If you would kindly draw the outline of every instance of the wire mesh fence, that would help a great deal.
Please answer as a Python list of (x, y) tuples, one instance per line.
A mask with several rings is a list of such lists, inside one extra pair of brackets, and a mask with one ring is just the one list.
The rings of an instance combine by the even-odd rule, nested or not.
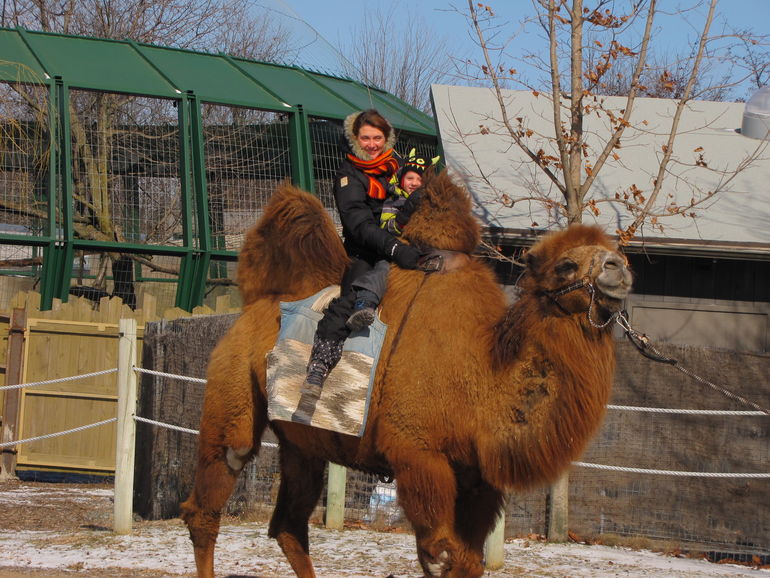
[(111, 93), (74, 90), (70, 92), (70, 117), (73, 220), (74, 233), (77, 238), (110, 242), (116, 241), (153, 245), (178, 244), (182, 234), (182, 212), (178, 116), (174, 101)]
[(221, 297), (227, 297), (230, 307), (240, 307), (242, 304), (241, 297), (236, 283), (237, 273), (237, 262), (220, 259), (212, 259), (208, 272), (208, 276), (205, 295), (204, 294), (203, 304), (217, 311), (216, 302)]
[(334, 220), (335, 224), (340, 225), (339, 217), (334, 209), (335, 205), (333, 197), (333, 179), (339, 165), (343, 158), (341, 143), (343, 131), (342, 122), (319, 118), (311, 117), (309, 121), (314, 172), (315, 192)]
[(291, 177), (291, 163), (288, 120), (285, 115), (260, 110), (209, 104), (203, 104), (202, 108), (203, 134), (205, 145), (205, 171), (207, 182), (210, 231), (214, 248), (235, 251), (240, 249), (245, 231), (261, 216), (264, 206), (280, 182)]
[(48, 112), (49, 104), (48, 93), (45, 87), (23, 84), (0, 84), (0, 209), (2, 213), (1, 232), (22, 235), (45, 235), (48, 218), (49, 159), (50, 139), (48, 124)]
[[(49, 164), (50, 146), (49, 119), (49, 95), (46, 87), (37, 85), (0, 83), (0, 233), (28, 237), (41, 237), (49, 234)], [(34, 288), (39, 279), (43, 259), (41, 246), (32, 244), (12, 243), (1, 243), (0, 248), (0, 275), (7, 281), (0, 284), (0, 307), (5, 307), (16, 293)]]

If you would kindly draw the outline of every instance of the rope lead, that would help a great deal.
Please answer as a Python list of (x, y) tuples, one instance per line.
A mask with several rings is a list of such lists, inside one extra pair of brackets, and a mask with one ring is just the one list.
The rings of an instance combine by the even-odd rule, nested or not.
[(627, 337), (642, 355), (654, 361), (670, 365), (686, 375), (726, 397), (770, 416), (770, 409), (764, 408), (753, 402), (723, 387), (713, 383), (701, 377), (688, 369), (681, 366), (677, 360), (666, 356), (659, 352), (655, 347), (651, 345), (647, 336), (638, 332), (632, 328), (628, 320), (626, 310), (617, 314), (616, 321), (623, 329)]

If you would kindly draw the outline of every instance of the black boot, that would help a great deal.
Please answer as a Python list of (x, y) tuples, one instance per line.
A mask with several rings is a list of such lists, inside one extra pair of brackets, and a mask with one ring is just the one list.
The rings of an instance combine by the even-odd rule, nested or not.
[(353, 332), (360, 330), (371, 325), (375, 319), (377, 303), (365, 300), (356, 300), (354, 307), (354, 311), (347, 320), (346, 323), (347, 327)]
[(320, 397), (323, 385), (328, 375), (340, 360), (345, 339), (325, 339), (315, 336), (307, 369), (307, 376), (300, 389), (300, 398), (297, 408), (292, 416), (292, 421), (305, 424), (310, 424), (317, 403)]
[(376, 309), (379, 303), (379, 295), (369, 289), (357, 288), (353, 307), (353, 311), (346, 321), (346, 326), (353, 332), (358, 331), (373, 324), (376, 314)]

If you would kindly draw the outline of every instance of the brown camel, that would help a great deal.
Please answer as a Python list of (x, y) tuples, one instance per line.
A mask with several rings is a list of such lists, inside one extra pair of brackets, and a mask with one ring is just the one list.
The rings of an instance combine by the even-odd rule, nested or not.
[[(327, 212), (313, 196), (285, 184), (274, 195), (257, 225), (249, 233), (240, 257), (238, 279), (245, 303), (242, 315), (211, 355), (203, 410), (195, 488), (181, 508), (192, 538), (199, 577), (213, 577), (215, 544), (222, 509), (244, 464), (259, 451), (261, 434), (269, 424), (280, 441), (281, 485), (269, 528), (299, 578), (315, 577), (308, 546), (308, 520), (322, 492), (324, 466), (329, 461), (357, 469), (392, 476), (397, 480), (398, 500), (415, 531), (418, 558), (426, 577), (477, 577), (483, 575), (482, 547), (502, 507), (504, 492), (554, 481), (580, 454), (601, 423), (614, 372), (614, 346), (608, 322), (630, 289), (631, 277), (624, 258), (600, 229), (577, 225), (539, 241), (529, 252), (519, 300), (509, 308), (490, 268), (474, 258), (452, 272), (430, 274), (392, 268), (381, 316), (389, 327), (378, 366), (366, 430), (361, 439), (288, 422), (267, 423), (264, 356), (274, 346), (279, 328), (279, 301), (300, 300), (339, 280), (348, 259)], [(429, 180), (419, 208), (406, 230), (408, 242), (470, 254), (480, 241), (468, 194), (444, 172)]]

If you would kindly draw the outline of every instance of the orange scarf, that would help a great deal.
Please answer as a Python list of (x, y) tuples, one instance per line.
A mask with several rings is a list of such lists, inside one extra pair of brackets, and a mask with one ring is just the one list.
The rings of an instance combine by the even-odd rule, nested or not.
[(396, 173), (399, 168), (399, 164), (397, 159), (393, 154), (393, 149), (388, 149), (376, 158), (371, 160), (363, 160), (351, 153), (347, 153), (347, 158), (355, 167), (368, 176), (369, 180), (368, 196), (380, 200), (385, 199), (387, 192), (381, 181), (375, 177), (386, 176), (388, 181)]

